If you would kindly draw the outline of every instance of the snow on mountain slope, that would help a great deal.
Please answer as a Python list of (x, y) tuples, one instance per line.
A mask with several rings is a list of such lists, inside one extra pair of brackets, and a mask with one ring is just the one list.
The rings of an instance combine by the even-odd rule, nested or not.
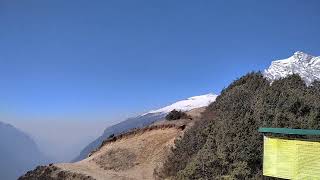
[(303, 52), (296, 52), (290, 57), (286, 59), (273, 61), (270, 67), (264, 71), (264, 75), (268, 80), (273, 81), (287, 76), (293, 74), (298, 74), (305, 81), (307, 85), (310, 85), (313, 81), (318, 80), (320, 80), (320, 56), (317, 57), (309, 55)]
[(217, 95), (211, 93), (209, 94), (191, 97), (185, 100), (179, 101), (170, 105), (157, 110), (153, 110), (148, 112), (142, 115), (149, 114), (159, 114), (157, 113), (163, 114), (168, 113), (173, 110), (176, 109), (176, 110), (187, 111), (197, 108), (208, 106), (210, 103), (214, 102), (217, 96)]

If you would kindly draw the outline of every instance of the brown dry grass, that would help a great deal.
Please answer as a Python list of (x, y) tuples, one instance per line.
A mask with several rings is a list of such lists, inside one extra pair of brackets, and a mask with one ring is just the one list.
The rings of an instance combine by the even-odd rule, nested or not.
[(109, 170), (120, 171), (126, 170), (133, 167), (133, 166), (137, 164), (133, 163), (137, 161), (137, 157), (135, 153), (132, 152), (127, 149), (120, 148), (116, 148), (106, 152), (98, 158), (97, 159), (93, 159), (99, 166), (105, 170)]
[(179, 136), (182, 130), (173, 125), (166, 125), (164, 126), (158, 126), (144, 129), (123, 135), (115, 141), (110, 141), (103, 146), (88, 158), (79, 162), (71, 164), (58, 164), (57, 166), (65, 170), (73, 172), (82, 173), (91, 176), (96, 179), (127, 179), (155, 179), (153, 174), (154, 170), (160, 167), (164, 161), (171, 147), (174, 143), (174, 139)]
[(156, 179), (157, 170), (161, 168), (174, 144), (175, 139), (182, 137), (184, 130), (190, 128), (198, 118), (205, 108), (200, 108), (188, 112), (188, 114), (192, 116), (192, 119), (186, 119), (174, 121), (164, 121), (158, 122), (151, 126), (140, 129), (135, 129), (131, 131), (109, 139), (105, 140), (99, 148), (91, 153), (88, 158), (76, 163), (71, 163), (57, 164), (56, 166), (66, 171), (76, 173), (81, 173), (99, 180), (125, 180)]

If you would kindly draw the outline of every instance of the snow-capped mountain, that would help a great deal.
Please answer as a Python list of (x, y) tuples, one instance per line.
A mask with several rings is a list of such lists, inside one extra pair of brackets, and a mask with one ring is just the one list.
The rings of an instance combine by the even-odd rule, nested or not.
[(293, 74), (298, 74), (305, 81), (307, 85), (310, 85), (313, 81), (318, 80), (320, 80), (320, 56), (316, 57), (299, 51), (292, 54), (294, 55), (286, 59), (273, 61), (270, 67), (264, 71), (264, 75), (268, 80), (273, 81), (287, 76)]
[(157, 110), (153, 110), (148, 112), (142, 115), (150, 114), (167, 113), (168, 113), (173, 110), (176, 109), (174, 110), (188, 111), (193, 109), (207, 106), (211, 103), (215, 101), (217, 97), (217, 95), (210, 93), (205, 95), (195, 96), (191, 97), (185, 100), (179, 101), (168, 106), (161, 108)]
[(80, 153), (73, 161), (79, 161), (86, 158), (88, 154), (101, 145), (102, 142), (112, 134), (117, 135), (128, 131), (134, 128), (139, 128), (147, 126), (153, 123), (164, 119), (167, 114), (174, 109), (184, 111), (188, 111), (193, 109), (207, 106), (211, 103), (215, 101), (217, 95), (209, 94), (191, 97), (184, 100), (179, 101), (168, 106), (155, 110), (150, 111), (139, 116), (126, 119), (126, 120), (112, 126), (106, 128), (103, 134), (84, 148)]

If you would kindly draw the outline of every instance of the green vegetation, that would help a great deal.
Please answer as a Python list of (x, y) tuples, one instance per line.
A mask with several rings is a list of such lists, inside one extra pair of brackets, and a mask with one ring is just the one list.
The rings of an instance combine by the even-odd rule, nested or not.
[(202, 116), (202, 120), (186, 132), (182, 139), (175, 141), (176, 146), (162, 169), (162, 177), (171, 177), (177, 179), (262, 179), (262, 170), (263, 136), (258, 131), (259, 127), (297, 128), (308, 129), (320, 129), (320, 83), (316, 82), (311, 86), (307, 87), (298, 75), (292, 75), (286, 78), (276, 81), (271, 84), (264, 78), (261, 73), (250, 73), (235, 81), (227, 88), (223, 90), (215, 102), (208, 106)]
[(185, 112), (179, 111), (178, 111), (174, 109), (175, 110), (173, 110), (169, 113), (167, 114), (165, 118), (167, 118), (165, 119), (169, 121), (173, 120), (184, 119), (190, 118), (190, 116), (188, 116)]
[(116, 135), (112, 134), (110, 135), (109, 135), (107, 139), (111, 139), (115, 137), (115, 136)]

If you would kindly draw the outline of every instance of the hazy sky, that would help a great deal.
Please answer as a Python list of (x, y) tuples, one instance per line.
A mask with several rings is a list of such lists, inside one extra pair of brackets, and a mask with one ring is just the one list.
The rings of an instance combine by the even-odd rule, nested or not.
[(304, 51), (315, 55), (320, 55), (319, 43), (320, 39), (320, 1), (305, 0), (231, 1), (211, 1), (163, 0), (159, 1), (103, 0), (99, 1), (63, 0), (0, 0), (0, 113), (6, 117), (13, 116), (17, 119), (28, 119), (59, 120), (76, 122), (80, 120), (86, 122), (101, 120), (105, 122), (112, 121), (162, 106), (180, 99), (210, 92), (218, 93), (233, 80), (249, 71), (266, 69), (273, 59), (286, 58), (298, 50)]

